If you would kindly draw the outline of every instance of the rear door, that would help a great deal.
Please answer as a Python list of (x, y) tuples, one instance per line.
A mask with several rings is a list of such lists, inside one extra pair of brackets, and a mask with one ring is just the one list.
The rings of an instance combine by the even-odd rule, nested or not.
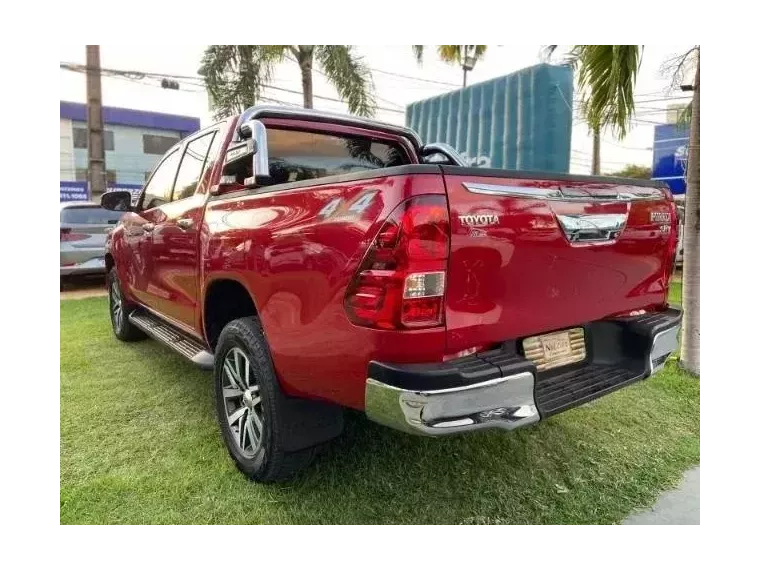
[(671, 196), (663, 189), (616, 181), (536, 179), (494, 171), (448, 167), (443, 167), (451, 216), (452, 240), (446, 304), (447, 350), (451, 352), (570, 327), (630, 311), (660, 307), (666, 303), (676, 230), (676, 216)]

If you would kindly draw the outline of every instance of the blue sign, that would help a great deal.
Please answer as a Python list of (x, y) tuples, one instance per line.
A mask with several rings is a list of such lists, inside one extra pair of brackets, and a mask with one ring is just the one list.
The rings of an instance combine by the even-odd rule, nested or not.
[(653, 153), (652, 179), (664, 181), (670, 188), (673, 195), (683, 195), (686, 191), (686, 183), (685, 179), (688, 161), (689, 128), (670, 124), (655, 126)]
[[(60, 202), (77, 201), (85, 201), (89, 200), (88, 191), (88, 182), (84, 181), (60, 181)], [(132, 195), (132, 203), (136, 204), (143, 187), (142, 185), (120, 183), (112, 186), (108, 186), (106, 192), (117, 191), (129, 191)]]
[(88, 201), (88, 192), (87, 188), (88, 184), (86, 181), (76, 181), (72, 182), (66, 181), (60, 181), (60, 202), (75, 201)]

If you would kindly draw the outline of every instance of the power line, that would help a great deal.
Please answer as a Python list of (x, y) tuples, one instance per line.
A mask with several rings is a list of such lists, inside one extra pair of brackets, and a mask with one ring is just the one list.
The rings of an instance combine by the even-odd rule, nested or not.
[(372, 71), (391, 76), (395, 76), (409, 80), (441, 85), (455, 87), (460, 90), (461, 86), (458, 84), (427, 79), (404, 75), (399, 73), (391, 72), (374, 68), (368, 68)]
[[(181, 79), (187, 81), (201, 79), (200, 77), (191, 77), (172, 74), (152, 73), (130, 70), (121, 70), (101, 68), (101, 72), (105, 74), (127, 79), (133, 81), (139, 81), (147, 77)], [(86, 72), (86, 66), (77, 64), (61, 63), (60, 67), (65, 70), (77, 72)], [(295, 90), (266, 84), (262, 84), (263, 88), (295, 94), (303, 96), (303, 92)], [(314, 94), (313, 98), (345, 104), (345, 100)], [(391, 108), (378, 106), (376, 109), (405, 115), (405, 111)], [(183, 89), (184, 91), (201, 92), (201, 91)], [(193, 85), (201, 86), (201, 84), (193, 83)], [(283, 104), (289, 104), (284, 102), (279, 102)]]

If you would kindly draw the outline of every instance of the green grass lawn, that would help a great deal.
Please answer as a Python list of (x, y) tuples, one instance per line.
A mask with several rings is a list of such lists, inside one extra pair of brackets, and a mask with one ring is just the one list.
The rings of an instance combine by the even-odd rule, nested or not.
[[(214, 417), (212, 377), (154, 341), (123, 344), (112, 336), (105, 297), (61, 302), (61, 446), (60, 501), (61, 523), (356, 523), (617, 523), (635, 508), (652, 504), (661, 491), (677, 484), (682, 472), (699, 461), (699, 381), (679, 371), (673, 362), (653, 378), (523, 430), (487, 432), (437, 439), (409, 436), (372, 424), (357, 413), (347, 414), (345, 434), (330, 444), (314, 465), (289, 483), (269, 485), (252, 484), (235, 469), (223, 446)], [(680, 296), (680, 285), (673, 289), (674, 298)]]

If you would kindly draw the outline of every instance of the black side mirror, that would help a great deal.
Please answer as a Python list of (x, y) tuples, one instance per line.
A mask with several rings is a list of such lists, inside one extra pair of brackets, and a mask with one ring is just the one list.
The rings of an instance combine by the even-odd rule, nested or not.
[(132, 210), (131, 204), (132, 196), (129, 191), (111, 191), (103, 194), (101, 198), (101, 206), (105, 209), (115, 211), (120, 211), (124, 212)]

